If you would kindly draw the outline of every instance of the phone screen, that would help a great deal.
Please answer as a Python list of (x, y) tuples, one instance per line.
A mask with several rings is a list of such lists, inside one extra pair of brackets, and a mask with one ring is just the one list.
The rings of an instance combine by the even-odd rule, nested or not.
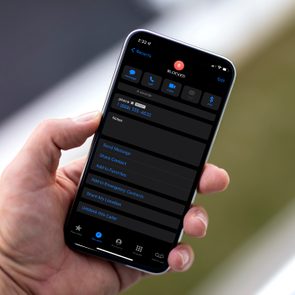
[(131, 33), (125, 42), (104, 110), (102, 120), (94, 138), (89, 157), (71, 210), (65, 228), (65, 236), (67, 244), (75, 249), (129, 265), (148, 272), (159, 273), (166, 271), (168, 267), (167, 258), (170, 251), (178, 242), (182, 232), (183, 218), (193, 200), (199, 179), (234, 80), (235, 71), (231, 62), (224, 58), (148, 31), (140, 30)]

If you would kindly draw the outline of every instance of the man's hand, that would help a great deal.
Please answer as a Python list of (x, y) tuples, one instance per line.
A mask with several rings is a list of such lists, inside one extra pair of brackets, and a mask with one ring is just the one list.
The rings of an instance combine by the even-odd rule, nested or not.
[[(58, 294), (116, 294), (143, 277), (143, 273), (123, 266), (74, 252), (65, 245), (63, 229), (67, 212), (74, 197), (85, 159), (78, 160), (62, 168), (57, 169), (62, 150), (67, 150), (82, 145), (85, 140), (96, 131), (101, 116), (90, 113), (74, 119), (49, 120), (40, 124), (11, 164), (6, 168), (1, 177), (0, 182), (0, 293), (5, 294), (17, 293)], [(228, 175), (224, 170), (208, 163), (204, 169), (199, 186), (199, 193), (210, 193), (224, 190), (230, 181)], [(187, 234), (200, 238), (205, 236), (208, 222), (207, 212), (199, 206), (192, 206), (186, 215), (184, 221), (184, 229)], [(192, 248), (188, 245), (181, 244), (171, 251), (168, 258), (171, 269), (175, 271), (185, 271), (191, 266), (194, 256)]]

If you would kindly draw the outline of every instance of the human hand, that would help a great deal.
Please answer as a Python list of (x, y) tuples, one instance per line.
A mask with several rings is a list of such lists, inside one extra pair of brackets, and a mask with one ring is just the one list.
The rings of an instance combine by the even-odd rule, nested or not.
[[(129, 286), (144, 276), (142, 272), (114, 263), (73, 252), (65, 245), (63, 229), (67, 212), (73, 200), (85, 160), (81, 159), (71, 163), (64, 167), (58, 168), (61, 151), (80, 146), (85, 140), (96, 131), (101, 116), (89, 113), (75, 119), (69, 119), (47, 120), (38, 126), (16, 157), (1, 175), (0, 184), (0, 294), (32, 294), (116, 294)], [(206, 164), (200, 181), (199, 188), (199, 193), (210, 193), (224, 190), (229, 182), (228, 174), (223, 170), (211, 164)], [(205, 236), (208, 222), (207, 212), (201, 206), (192, 206), (186, 215), (184, 221), (184, 231), (189, 235), (201, 238)], [(194, 256), (192, 248), (188, 245), (180, 244), (169, 253), (168, 261), (172, 271), (185, 271), (191, 266)]]

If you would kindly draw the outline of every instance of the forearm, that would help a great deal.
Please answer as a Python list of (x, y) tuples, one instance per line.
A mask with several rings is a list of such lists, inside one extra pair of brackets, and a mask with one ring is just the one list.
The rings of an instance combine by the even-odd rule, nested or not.
[(22, 295), (27, 294), (18, 284), (3, 268), (0, 264), (0, 294), (3, 295), (9, 294), (9, 295), (13, 294)]

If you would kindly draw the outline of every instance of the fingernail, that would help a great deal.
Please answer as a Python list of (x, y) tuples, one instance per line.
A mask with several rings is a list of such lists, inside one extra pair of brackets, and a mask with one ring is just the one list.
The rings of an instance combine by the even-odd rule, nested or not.
[(98, 112), (94, 111), (95, 112), (90, 112), (80, 115), (77, 117), (73, 118), (74, 121), (79, 122), (84, 122), (93, 120), (98, 114)]
[(203, 236), (204, 235), (205, 235), (207, 230), (208, 224), (208, 218), (207, 216), (203, 211), (199, 210), (196, 213), (195, 218), (196, 218), (204, 224), (205, 228)]
[(186, 266), (188, 264), (189, 260), (189, 254), (186, 252), (188, 251), (182, 250), (179, 252), (182, 262), (182, 268)]

